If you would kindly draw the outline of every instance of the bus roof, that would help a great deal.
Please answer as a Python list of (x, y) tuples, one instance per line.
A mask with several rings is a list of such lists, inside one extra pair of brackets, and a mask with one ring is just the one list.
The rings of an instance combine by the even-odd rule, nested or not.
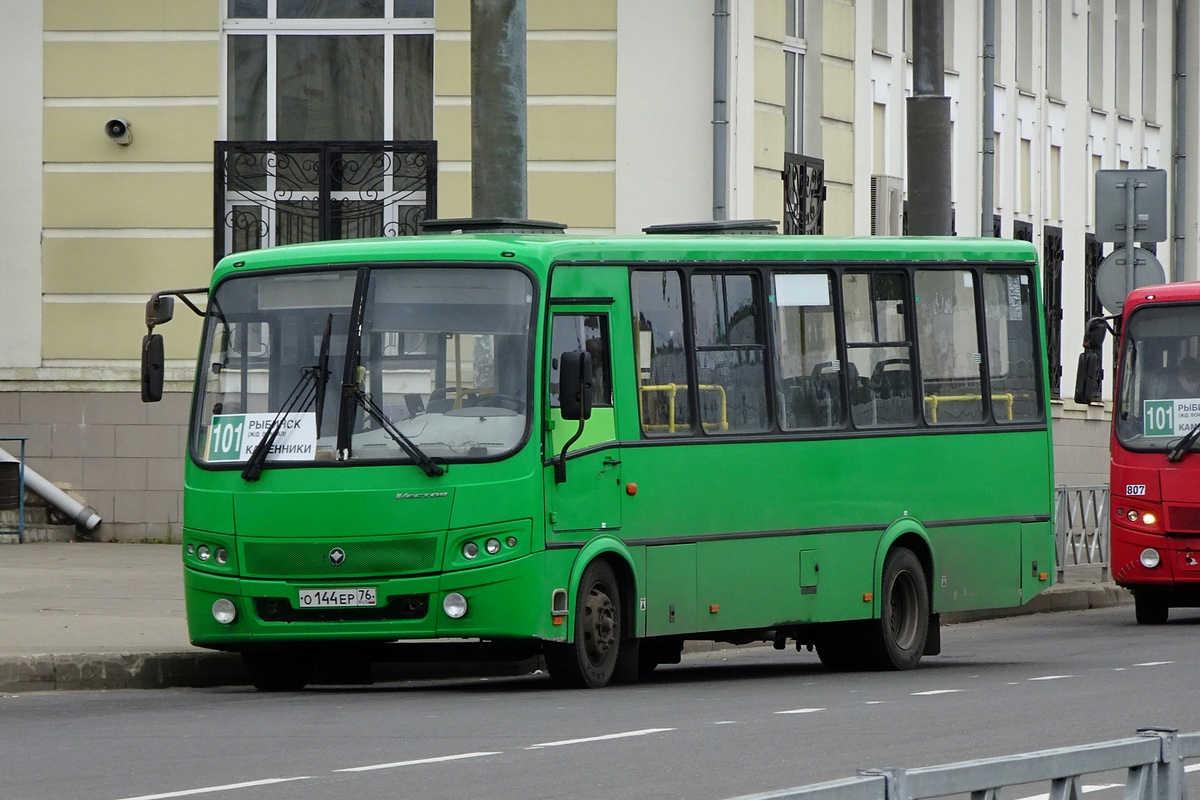
[(819, 261), (823, 262), (892, 261), (998, 261), (1036, 263), (1037, 251), (1030, 242), (990, 238), (941, 237), (848, 237), (764, 235), (650, 235), (618, 237), (541, 234), (446, 234), (332, 241), (274, 247), (234, 254), (221, 260), (213, 274), (214, 281), (233, 271), (301, 266), (399, 261), (512, 261), (534, 267), (562, 262), (623, 264), (649, 262)]
[(1138, 306), (1148, 303), (1167, 303), (1195, 301), (1200, 301), (1200, 281), (1186, 281), (1169, 284), (1153, 285), (1140, 287), (1129, 295), (1124, 307), (1124, 313), (1128, 313)]

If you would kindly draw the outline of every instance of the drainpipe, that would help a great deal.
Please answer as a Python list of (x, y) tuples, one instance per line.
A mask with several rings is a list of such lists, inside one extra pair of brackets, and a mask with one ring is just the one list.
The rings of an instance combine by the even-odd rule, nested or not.
[(1175, 27), (1174, 60), (1174, 130), (1173, 193), (1174, 213), (1170, 281), (1176, 282), (1184, 279), (1185, 242), (1187, 226), (1186, 205), (1186, 187), (1187, 111), (1188, 107), (1187, 90), (1187, 0), (1176, 0), (1174, 23)]
[(982, 108), (982, 160), (980, 237), (991, 237), (994, 232), (994, 210), (992, 205), (994, 196), (994, 160), (995, 156), (994, 133), (995, 45), (995, 0), (984, 0), (983, 5)]
[[(82, 505), (39, 474), (25, 465), (23, 472), (25, 486), (49, 502), (72, 519), (78, 525), (89, 532), (102, 522), (97, 510)], [(17, 462), (20, 460), (0, 448), (0, 461)]]
[(728, 218), (728, 188), (729, 112), (728, 105), (729, 83), (729, 59), (730, 23), (729, 0), (714, 0), (714, 21), (713, 130), (713, 220), (724, 220)]

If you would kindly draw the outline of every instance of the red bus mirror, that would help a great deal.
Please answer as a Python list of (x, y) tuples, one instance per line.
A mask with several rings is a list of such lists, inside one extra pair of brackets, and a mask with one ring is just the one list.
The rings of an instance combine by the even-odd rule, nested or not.
[(1091, 403), (1100, 390), (1102, 377), (1101, 356), (1099, 349), (1088, 349), (1079, 355), (1074, 396), (1074, 402), (1085, 405)]

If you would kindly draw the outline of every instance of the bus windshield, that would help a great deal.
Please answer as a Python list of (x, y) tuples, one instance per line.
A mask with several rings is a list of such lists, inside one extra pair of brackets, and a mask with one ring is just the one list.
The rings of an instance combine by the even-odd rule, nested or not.
[(1141, 451), (1168, 451), (1200, 421), (1200, 336), (1195, 327), (1196, 306), (1191, 305), (1139, 307), (1128, 319), (1120, 359), (1119, 388), (1116, 428), (1117, 439), (1129, 449)]
[(532, 340), (533, 286), (527, 274), (512, 268), (437, 267), (345, 268), (237, 275), (218, 284), (212, 295), (204, 334), (191, 448), (196, 461), (210, 466), (245, 464), (274, 426), (277, 430), (267, 446), (266, 462), (397, 462), (493, 460), (513, 452), (526, 438)]

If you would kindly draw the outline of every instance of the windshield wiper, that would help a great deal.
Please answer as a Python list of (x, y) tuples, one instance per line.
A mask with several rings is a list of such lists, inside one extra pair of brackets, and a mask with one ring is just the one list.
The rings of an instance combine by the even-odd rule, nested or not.
[(1189, 451), (1198, 438), (1200, 438), (1200, 424), (1190, 430), (1167, 454), (1167, 460), (1172, 463), (1180, 461), (1185, 453)]
[(396, 428), (392, 422), (371, 398), (357, 386), (346, 387), (346, 394), (365, 410), (412, 460), (430, 477), (437, 477), (445, 474), (445, 468), (435, 462), (404, 434)]
[(305, 411), (315, 398), (316, 392), (315, 388), (318, 381), (318, 367), (303, 367), (300, 379), (289, 395), (272, 421), (267, 431), (251, 453), (240, 476), (246, 481), (257, 481), (260, 477), (266, 459), (283, 425), (283, 421), (292, 413)]
[(326, 388), (329, 376), (328, 370), (332, 320), (334, 314), (330, 313), (327, 317), (319, 349), (315, 389), (316, 393), (315, 413), (316, 417), (316, 436), (320, 439), (325, 399)]

